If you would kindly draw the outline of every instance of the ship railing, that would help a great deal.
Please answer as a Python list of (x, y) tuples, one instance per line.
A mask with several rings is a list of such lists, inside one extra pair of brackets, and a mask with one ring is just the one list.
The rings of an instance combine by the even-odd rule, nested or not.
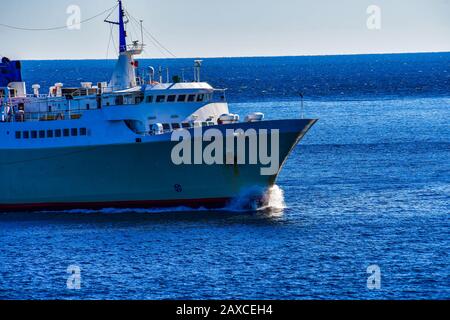
[(78, 120), (82, 117), (82, 113), (80, 111), (70, 110), (71, 111), (66, 111), (44, 112), (36, 112), (16, 113), (15, 116), (17, 122), (43, 121), (69, 120)]
[(226, 92), (229, 90), (227, 89), (214, 89), (212, 100), (211, 102), (225, 102), (227, 101)]
[(130, 54), (134, 55), (138, 55), (142, 53), (145, 47), (145, 45), (137, 42), (134, 43), (129, 45), (127, 45), (127, 52)]
[(46, 94), (41, 94), (37, 95), (33, 94), (27, 94), (26, 97), (29, 98), (48, 98), (48, 95)]

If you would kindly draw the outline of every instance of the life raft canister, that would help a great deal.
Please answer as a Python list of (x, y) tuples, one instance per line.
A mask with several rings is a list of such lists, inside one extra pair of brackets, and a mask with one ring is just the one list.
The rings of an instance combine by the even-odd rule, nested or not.
[(249, 115), (245, 118), (245, 122), (258, 122), (264, 120), (265, 115), (263, 113), (257, 112), (258, 113), (253, 113)]
[(239, 122), (240, 116), (236, 114), (224, 114), (220, 116), (218, 120), (219, 124), (230, 124), (234, 123)]

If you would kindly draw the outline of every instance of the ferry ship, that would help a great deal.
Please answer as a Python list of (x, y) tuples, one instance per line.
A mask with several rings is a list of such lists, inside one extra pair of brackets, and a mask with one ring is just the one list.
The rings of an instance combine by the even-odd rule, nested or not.
[[(217, 89), (200, 79), (201, 60), (195, 61), (195, 81), (189, 82), (176, 78), (170, 83), (164, 82), (150, 67), (147, 74), (137, 74), (138, 62), (135, 57), (143, 52), (144, 41), (129, 42), (126, 31), (127, 21), (123, 3), (118, 1), (118, 21), (112, 22), (119, 27), (119, 56), (110, 81), (95, 84), (83, 81), (78, 88), (69, 88), (58, 82), (43, 94), (39, 84), (33, 84), (29, 94), (21, 73), (21, 62), (3, 58), (0, 67), (0, 211), (27, 211), (118, 208), (198, 207), (213, 208), (223, 207), (248, 190), (261, 190), (260, 195), (275, 184), (280, 171), (290, 153), (317, 120), (307, 119), (265, 120), (263, 113), (252, 113), (244, 118), (231, 114), (226, 99), (226, 90)], [(279, 132), (279, 147), (276, 151), (280, 161), (276, 171), (269, 175), (261, 175), (262, 163), (243, 164), (236, 161), (210, 165), (175, 164), (172, 158), (173, 149), (179, 142), (172, 140), (174, 132), (193, 132), (199, 129), (215, 129), (227, 135), (227, 130), (246, 131), (253, 128), (257, 139), (263, 130)]]

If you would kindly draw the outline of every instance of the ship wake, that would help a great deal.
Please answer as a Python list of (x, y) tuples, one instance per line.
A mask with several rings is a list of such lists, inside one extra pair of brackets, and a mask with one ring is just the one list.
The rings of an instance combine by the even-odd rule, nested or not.
[[(265, 191), (260, 188), (251, 188), (241, 192), (239, 196), (235, 197), (226, 207), (220, 209), (194, 208), (183, 206), (179, 207), (157, 208), (115, 208), (93, 209), (74, 209), (61, 211), (62, 213), (75, 214), (153, 214), (170, 213), (193, 212), (225, 212), (248, 213), (254, 212), (259, 213), (264, 213), (275, 214), (282, 213), (286, 207), (283, 190), (278, 186), (276, 185)], [(49, 211), (41, 211), (45, 213)]]

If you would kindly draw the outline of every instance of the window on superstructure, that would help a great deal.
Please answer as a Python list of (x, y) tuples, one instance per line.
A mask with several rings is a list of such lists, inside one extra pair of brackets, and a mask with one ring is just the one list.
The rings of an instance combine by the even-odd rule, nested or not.
[(117, 96), (115, 100), (115, 104), (118, 105), (123, 105), (124, 103), (124, 97), (122, 96)]
[(168, 97), (167, 102), (175, 102), (176, 100), (176, 96), (175, 95), (171, 95), (169, 96)]
[(25, 139), (29, 139), (30, 135), (29, 131), (24, 131), (23, 134), (23, 138)]
[(179, 95), (178, 98), (178, 100), (176, 101), (181, 102), (185, 102), (186, 98), (186, 95)]
[(182, 128), (186, 128), (185, 129), (193, 127), (192, 126), (192, 124), (190, 123), (182, 123)]
[(56, 131), (55, 129), (55, 137), (58, 138), (62, 136), (62, 130), (61, 129), (57, 129)]
[(44, 138), (46, 137), (46, 134), (45, 130), (41, 130), (40, 132), (39, 130), (39, 138), (43, 139)]
[(161, 103), (165, 102), (166, 96), (162, 95), (158, 95), (160, 96), (157, 96), (156, 101), (157, 103)]
[(53, 130), (47, 130), (47, 138), (53, 138), (54, 134)]
[(171, 129), (171, 128), (170, 124), (165, 123), (161, 125), (163, 125), (163, 130), (166, 131), (170, 131)]
[(196, 95), (194, 94), (192, 94), (188, 96), (188, 102), (195, 102), (195, 99)]
[(31, 137), (32, 139), (36, 139), (38, 134), (37, 135), (37, 131), (31, 131)]
[(90, 104), (86, 104), (86, 110), (90, 110)]
[(205, 94), (199, 94), (197, 97), (197, 102), (203, 102), (205, 97)]
[(153, 96), (147, 96), (146, 98), (146, 102), (149, 103), (153, 103)]
[(180, 129), (181, 128), (180, 124), (176, 123), (172, 123), (172, 129), (175, 130)]
[(65, 137), (69, 137), (70, 135), (70, 130), (68, 129), (64, 129), (63, 132), (63, 136)]
[(80, 136), (87, 136), (87, 129), (85, 128), (80, 128)]
[(16, 139), (21, 139), (22, 135), (23, 134), (19, 131), (16, 131), (15, 134)]
[(78, 136), (78, 129), (76, 128), (72, 128), (71, 131), (71, 136)]

